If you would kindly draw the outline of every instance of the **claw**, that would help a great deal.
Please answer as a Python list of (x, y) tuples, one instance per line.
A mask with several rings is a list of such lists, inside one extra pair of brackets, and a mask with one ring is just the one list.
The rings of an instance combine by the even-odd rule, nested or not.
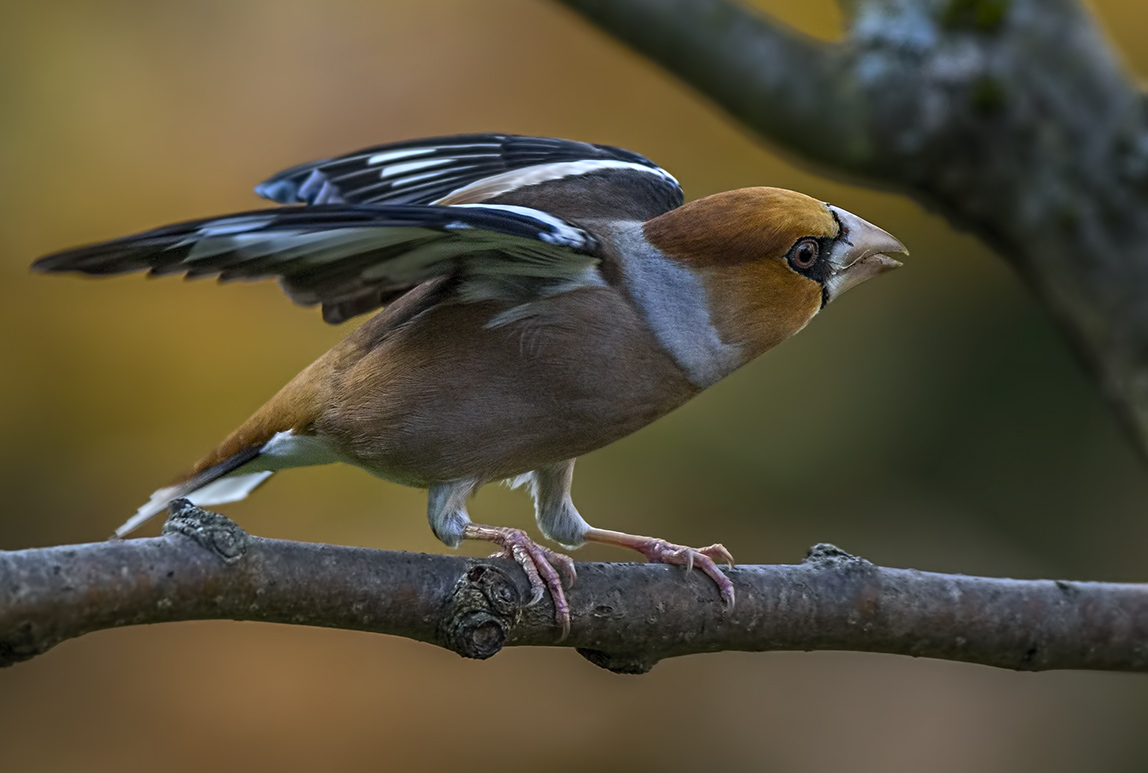
[(513, 559), (523, 570), (533, 593), (525, 606), (532, 606), (540, 602), (548, 591), (554, 604), (556, 621), (561, 631), (560, 641), (566, 640), (570, 631), (570, 612), (563, 588), (562, 576), (566, 578), (571, 587), (577, 579), (573, 561), (570, 557), (551, 550), (534, 542), (521, 530), (508, 528), (484, 526), (469, 524), (464, 532), (464, 538), (488, 541), (501, 546), (502, 550), (491, 556)]
[(552, 557), (558, 559), (557, 564), (558, 571), (563, 574), (566, 581), (566, 587), (573, 587), (577, 581), (577, 573), (575, 563), (571, 557), (561, 553), (552, 553)]

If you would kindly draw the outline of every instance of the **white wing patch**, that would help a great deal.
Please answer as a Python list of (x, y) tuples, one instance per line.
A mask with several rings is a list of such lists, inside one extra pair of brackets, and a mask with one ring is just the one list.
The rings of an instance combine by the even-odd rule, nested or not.
[(545, 224), (554, 229), (552, 233), (543, 231), (538, 234), (538, 239), (548, 243), (578, 249), (584, 248), (587, 244), (587, 235), (585, 231), (541, 210), (514, 205), (476, 204), (458, 204), (452, 206), (473, 208), (487, 210), (499, 210), (509, 212), (530, 218)]
[(441, 176), (449, 173), (453, 174), (460, 169), (470, 168), (471, 167), (454, 168), (428, 172), (421, 174), (413, 175), (397, 180), (393, 181), (393, 187), (397, 189), (418, 182)]
[(535, 184), (610, 169), (621, 169), (653, 174), (677, 186), (679, 181), (663, 169), (636, 163), (610, 159), (596, 159), (535, 165), (484, 178), (457, 189), (431, 203), (439, 205), (460, 205), (464, 202), (490, 198)]
[(449, 157), (437, 157), (439, 158), (412, 161), (385, 166), (380, 171), (380, 178), (388, 178), (407, 173), (454, 162), (456, 159)]
[[(433, 138), (388, 146), (377, 146), (341, 156), (303, 164), (280, 172), (255, 188), (260, 195), (282, 204), (356, 204), (449, 205), (480, 202), (531, 185), (614, 169), (621, 173), (597, 181), (620, 195), (626, 195), (627, 179), (644, 178), (643, 200), (636, 203), (640, 211), (652, 216), (682, 204), (681, 187), (673, 177), (639, 154), (616, 147), (551, 138), (495, 134), (475, 134)], [(604, 215), (609, 216), (609, 205), (604, 205)]]
[(413, 156), (422, 155), (433, 152), (438, 149), (434, 147), (419, 147), (392, 151), (376, 154), (367, 159), (366, 165), (375, 165)]

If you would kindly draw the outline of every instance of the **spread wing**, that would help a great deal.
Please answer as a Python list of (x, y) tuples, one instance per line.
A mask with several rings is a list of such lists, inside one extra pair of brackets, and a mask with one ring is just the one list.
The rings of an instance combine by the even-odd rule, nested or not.
[[(444, 204), (485, 202), (526, 187), (553, 181), (589, 175), (605, 181), (625, 198), (643, 197), (643, 219), (682, 205), (683, 195), (679, 184), (669, 173), (641, 155), (619, 148), (560, 139), (498, 134), (469, 134), (409, 141), (373, 147), (331, 159), (307, 163), (281, 172), (255, 188), (258, 194), (278, 203), (333, 204)], [(601, 183), (594, 192), (602, 197)]]
[(524, 207), (492, 205), (432, 206), (354, 206), (320, 205), (255, 211), (217, 218), (191, 221), (46, 256), (32, 264), (37, 271), (108, 275), (145, 270), (151, 275), (182, 273), (189, 277), (217, 275), (221, 281), (277, 277), (291, 300), (304, 305), (322, 304), (324, 320), (335, 323), (379, 307), (418, 284), (438, 276), (456, 276), (462, 300), (498, 297), (489, 289), (502, 283), (538, 292), (598, 282), (595, 253), (598, 244), (587, 232), (547, 213)]

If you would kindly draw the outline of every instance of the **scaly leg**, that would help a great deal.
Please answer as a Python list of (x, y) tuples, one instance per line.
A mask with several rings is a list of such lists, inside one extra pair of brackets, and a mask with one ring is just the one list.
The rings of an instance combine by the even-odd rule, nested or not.
[(650, 561), (684, 566), (688, 570), (696, 566), (717, 585), (722, 600), (727, 608), (732, 608), (734, 601), (734, 590), (731, 582), (715, 564), (715, 560), (733, 565), (733, 557), (720, 543), (699, 549), (681, 546), (659, 539), (633, 535), (591, 527), (579, 514), (570, 497), (574, 463), (571, 459), (535, 471), (528, 477), (536, 506), (538, 524), (545, 536), (569, 547), (575, 547), (588, 540), (630, 548), (641, 553)]
[(645, 556), (648, 561), (683, 566), (689, 571), (695, 566), (710, 578), (718, 587), (721, 598), (727, 609), (732, 609), (734, 602), (734, 590), (731, 582), (715, 563), (715, 559), (733, 568), (734, 562), (732, 556), (722, 544), (716, 544), (698, 549), (673, 544), (661, 539), (634, 535), (604, 529), (590, 528), (584, 534), (584, 540), (624, 547), (635, 550)]
[(562, 632), (561, 639), (566, 639), (570, 629), (570, 612), (561, 580), (563, 574), (571, 586), (576, 578), (573, 559), (536, 544), (522, 530), (473, 524), (466, 510), (466, 497), (478, 486), (475, 480), (458, 480), (430, 486), (428, 494), (428, 520), (436, 536), (449, 547), (458, 547), (465, 538), (493, 542), (503, 549), (498, 555), (514, 559), (524, 570), (533, 592), (529, 604), (536, 604), (549, 591), (554, 603), (556, 620)]

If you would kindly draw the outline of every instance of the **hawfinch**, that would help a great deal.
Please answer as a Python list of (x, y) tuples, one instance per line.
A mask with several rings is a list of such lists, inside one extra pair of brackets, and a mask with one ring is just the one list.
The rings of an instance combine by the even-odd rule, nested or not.
[(287, 169), (256, 188), (261, 196), (286, 206), (188, 222), (46, 256), (33, 264), (37, 271), (106, 275), (145, 270), (151, 275), (218, 276), (221, 281), (275, 277), (294, 303), (320, 306), (328, 324), (382, 309), (304, 370), (176, 482), (159, 490), (115, 534), (124, 536), (180, 497), (208, 506), (242, 499), (279, 469), (346, 462), (389, 481), (428, 489), (428, 518), (435, 536), (452, 548), (467, 539), (490, 541), (523, 567), (538, 602), (548, 590), (564, 637), (571, 622), (562, 584), (575, 578), (571, 559), (536, 544), (520, 530), (471, 523), (466, 498), (487, 482), (530, 486), (542, 535), (570, 549), (588, 540), (631, 548), (653, 561), (698, 568), (714, 581), (725, 605), (733, 604), (733, 586), (714, 562), (733, 562), (721, 544), (699, 549), (590, 526), (570, 501), (574, 459), (648, 425), (804, 327), (823, 307), (853, 286), (897, 266), (906, 249), (895, 237), (846, 211), (790, 190), (756, 187), (716, 194), (685, 204), (676, 178), (639, 154), (614, 147), (557, 139), (475, 133), (384, 145)]

